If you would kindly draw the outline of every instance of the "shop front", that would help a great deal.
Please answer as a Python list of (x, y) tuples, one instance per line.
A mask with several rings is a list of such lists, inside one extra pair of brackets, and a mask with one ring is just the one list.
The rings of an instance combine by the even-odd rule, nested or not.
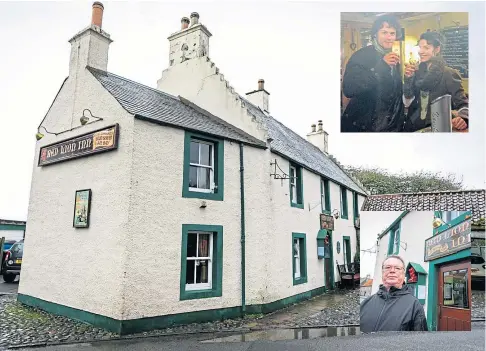
[(428, 262), (428, 282), (427, 319), (429, 330), (446, 331), (471, 331), (471, 262), (470, 258), (471, 250), (471, 212), (466, 212), (450, 222), (435, 229), (432, 237), (425, 240), (424, 262)]

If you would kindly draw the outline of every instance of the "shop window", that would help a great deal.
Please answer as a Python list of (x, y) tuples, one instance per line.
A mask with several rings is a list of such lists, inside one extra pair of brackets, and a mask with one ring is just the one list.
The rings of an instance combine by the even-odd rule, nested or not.
[(291, 163), (289, 169), (289, 174), (290, 196), (290, 200), (291, 206), (303, 209), (304, 208), (303, 203), (303, 172), (302, 167), (296, 165)]
[(222, 239), (223, 231), (222, 226), (198, 225), (183, 225), (182, 228), (183, 235), (182, 239), (181, 258), (181, 275), (180, 298), (181, 300), (221, 296), (222, 288)]
[(452, 307), (468, 309), (469, 308), (468, 291), (468, 269), (463, 269), (459, 270), (449, 271), (443, 273), (443, 305), (448, 307)]
[(293, 285), (307, 283), (307, 270), (306, 247), (306, 234), (298, 233), (292, 233), (292, 256), (293, 278)]
[(206, 137), (187, 132), (185, 133), (184, 153), (183, 191), (183, 197), (197, 198), (215, 200), (223, 200), (224, 168), (223, 162), (224, 158), (224, 141)]
[(325, 179), (321, 179), (321, 212), (325, 211), (329, 212), (331, 211), (330, 194), (329, 184), (329, 180)]
[(347, 190), (345, 187), (341, 186), (340, 188), (341, 192), (341, 218), (346, 219), (348, 219), (348, 209), (347, 194)]

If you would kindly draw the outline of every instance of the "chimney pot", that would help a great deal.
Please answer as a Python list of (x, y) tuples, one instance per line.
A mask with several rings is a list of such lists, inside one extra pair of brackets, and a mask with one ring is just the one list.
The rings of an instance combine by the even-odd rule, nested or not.
[(191, 20), (191, 26), (195, 25), (199, 23), (199, 14), (196, 12), (192, 12), (190, 16)]
[(98, 26), (100, 28), (102, 27), (102, 23), (103, 13), (104, 7), (102, 3), (97, 1), (93, 3), (92, 8), (92, 25)]
[(264, 90), (264, 81), (263, 79), (259, 79), (258, 82), (258, 90)]
[(316, 132), (316, 125), (314, 124), (311, 125), (311, 130), (313, 133)]
[(181, 30), (183, 30), (187, 28), (188, 28), (189, 22), (190, 24), (189, 18), (185, 17), (184, 16), (181, 20)]
[(318, 131), (323, 131), (323, 125), (322, 120), (319, 120), (318, 123)]

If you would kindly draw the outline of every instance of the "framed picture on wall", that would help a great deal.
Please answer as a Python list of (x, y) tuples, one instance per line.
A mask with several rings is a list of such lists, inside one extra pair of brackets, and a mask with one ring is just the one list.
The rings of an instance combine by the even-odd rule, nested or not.
[(90, 213), (91, 199), (91, 189), (86, 189), (82, 190), (77, 190), (75, 194), (74, 219), (73, 217), (73, 227), (78, 228), (88, 228), (89, 226)]

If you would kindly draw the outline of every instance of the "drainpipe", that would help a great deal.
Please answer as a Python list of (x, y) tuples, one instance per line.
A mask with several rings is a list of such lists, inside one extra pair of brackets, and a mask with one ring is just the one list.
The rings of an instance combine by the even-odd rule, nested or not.
[(239, 144), (240, 148), (240, 203), (241, 235), (241, 275), (242, 273), (241, 282), (241, 289), (242, 311), (243, 316), (246, 311), (245, 296), (245, 223), (244, 190), (244, 175), (243, 152), (243, 144), (241, 143)]

